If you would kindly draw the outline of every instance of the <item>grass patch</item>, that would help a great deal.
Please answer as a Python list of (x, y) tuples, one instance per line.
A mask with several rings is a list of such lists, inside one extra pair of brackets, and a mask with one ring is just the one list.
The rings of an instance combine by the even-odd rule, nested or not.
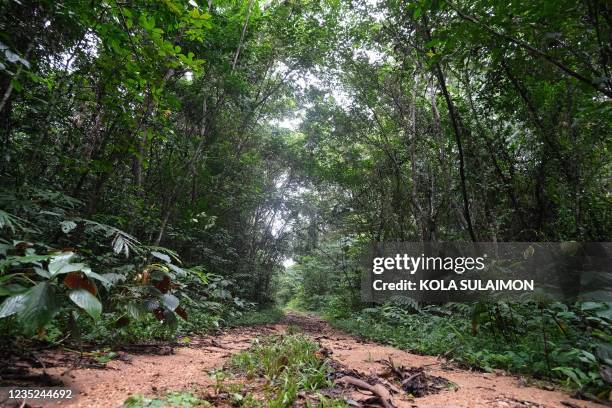
[(239, 316), (227, 322), (226, 326), (230, 327), (243, 326), (253, 326), (277, 323), (283, 316), (283, 310), (275, 306), (274, 306), (265, 309), (249, 311), (243, 313)]
[(212, 407), (212, 405), (208, 402), (199, 398), (190, 392), (170, 392), (165, 397), (153, 398), (148, 398), (138, 394), (130, 396), (123, 404), (121, 408), (156, 408), (175, 407), (179, 408), (204, 407)]
[(270, 408), (289, 407), (296, 401), (300, 392), (305, 391), (311, 396), (305, 402), (305, 406), (322, 407), (347, 407), (346, 403), (342, 400), (328, 398), (315, 391), (333, 386), (329, 376), (331, 369), (322, 356), (318, 353), (319, 345), (306, 335), (300, 334), (276, 335), (256, 340), (251, 348), (234, 356), (228, 364), (228, 372), (244, 375), (249, 380), (260, 378), (265, 379), (265, 406)]
[(288, 311), (297, 312), (297, 313), (306, 311), (304, 304), (299, 298), (296, 297), (291, 299), (285, 304), (283, 309)]

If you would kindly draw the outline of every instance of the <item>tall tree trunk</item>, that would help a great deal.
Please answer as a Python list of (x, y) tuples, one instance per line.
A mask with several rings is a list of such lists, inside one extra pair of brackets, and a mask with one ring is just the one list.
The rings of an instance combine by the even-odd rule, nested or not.
[[(458, 150), (460, 181), (463, 204), (463, 210), (467, 228), (472, 241), (477, 243), (477, 238), (475, 234), (471, 217), (470, 210), (465, 171), (465, 163), (462, 142), (462, 135), (464, 128), (458, 113), (455, 107), (447, 88), (445, 76), (440, 64), (437, 60), (434, 64), (434, 72), (437, 78), (447, 106)], [(423, 15), (424, 33), (427, 42), (431, 42), (431, 36), (426, 15)], [(431, 47), (433, 52), (435, 53), (435, 48)]]

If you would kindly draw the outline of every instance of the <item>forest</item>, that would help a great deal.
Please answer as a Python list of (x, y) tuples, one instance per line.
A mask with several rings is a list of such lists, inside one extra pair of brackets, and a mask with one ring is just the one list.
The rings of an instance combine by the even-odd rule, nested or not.
[[(376, 304), (362, 299), (362, 255), (372, 242), (533, 242), (608, 243), (612, 229), (612, 4), (604, 0), (411, 0), (2, 0), (0, 8), (0, 406), (163, 407), (167, 406), (324, 407), (594, 407), (612, 404), (612, 270), (604, 272), (598, 300), (424, 303), (404, 296)], [(71, 390), (70, 400), (35, 398), (14, 392), (33, 388)]]

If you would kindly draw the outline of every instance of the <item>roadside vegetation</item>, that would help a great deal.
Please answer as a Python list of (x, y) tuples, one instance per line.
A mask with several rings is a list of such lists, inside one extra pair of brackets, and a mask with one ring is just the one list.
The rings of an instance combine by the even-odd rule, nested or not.
[(20, 213), (19, 219), (13, 216), (5, 218), (5, 226), (12, 233), (27, 239), (0, 244), (2, 280), (1, 293), (5, 298), (0, 308), (1, 323), (6, 342), (22, 342), (33, 336), (36, 340), (59, 344), (67, 341), (76, 345), (113, 345), (144, 342), (150, 339), (169, 340), (180, 334), (201, 333), (237, 322), (243, 318), (271, 322), (280, 316), (271, 309), (264, 315), (259, 314), (253, 303), (234, 295), (236, 284), (232, 279), (207, 271), (201, 266), (184, 267), (176, 251), (160, 246), (144, 245), (133, 236), (110, 225), (79, 217), (80, 202), (64, 194), (32, 189), (25, 198), (7, 194), (0, 197), (5, 207)]
[(253, 326), (271, 324), (277, 323), (282, 317), (284, 313), (280, 307), (274, 305), (258, 310), (251, 310), (241, 313), (227, 322), (227, 325), (231, 327), (238, 326)]
[[(230, 361), (228, 367), (229, 372), (243, 375), (247, 382), (257, 378), (265, 378), (264, 395), (257, 403), (252, 395), (245, 398), (253, 400), (254, 406), (279, 407), (290, 407), (300, 397), (305, 406), (337, 408), (348, 407), (343, 400), (336, 400), (325, 396), (316, 391), (325, 388), (329, 388), (333, 385), (330, 374), (332, 370), (325, 360), (325, 356), (321, 354), (319, 345), (306, 335), (302, 334), (288, 334), (290, 335), (271, 336), (256, 340), (254, 344), (250, 349), (235, 356)], [(304, 392), (312, 394), (307, 396)]]
[(570, 390), (580, 390), (585, 395), (606, 400), (611, 390), (604, 377), (606, 373), (601, 371), (602, 364), (611, 364), (610, 360), (602, 361), (597, 357), (612, 341), (610, 325), (598, 315), (596, 310), (585, 310), (579, 307), (571, 309), (559, 303), (540, 309), (537, 304), (500, 304), (493, 305), (452, 305), (444, 307), (426, 307), (418, 311), (411, 311), (392, 305), (363, 309), (353, 316), (330, 318), (330, 322), (336, 327), (367, 339), (387, 344), (421, 354), (440, 355), (463, 366), (479, 368), (488, 371), (499, 369), (514, 373), (532, 376), (536, 379), (554, 380)]
[[(612, 114), (611, 22), (609, 2), (593, 0), (486, 1), (482, 0), (248, 0), (80, 1), (22, 0), (0, 2), (0, 357), (53, 347), (110, 352), (120, 345), (164, 341), (233, 325), (272, 323), (281, 316), (274, 305), (317, 311), (345, 330), (421, 353), (442, 354), (462, 364), (487, 370), (501, 369), (553, 380), (589, 397), (612, 400), (612, 272), (602, 272), (598, 303), (574, 299), (566, 303), (427, 305), (400, 298), (381, 306), (361, 302), (359, 259), (371, 242), (611, 242), (612, 197), (610, 193)], [(316, 381), (317, 361), (304, 357), (304, 367), (270, 373), (269, 396), (284, 405), (296, 392), (280, 380)], [(311, 355), (306, 339), (281, 340), (288, 354)], [(242, 358), (261, 363), (272, 343)], [(0, 376), (13, 368), (0, 363)]]
[[(225, 2), (203, 3), (172, 0), (167, 2), (99, 3), (85, 6), (77, 2), (9, 2), (0, 4), (0, 137), (0, 330), (5, 351), (26, 350), (39, 343), (61, 345), (75, 349), (115, 347), (121, 344), (174, 339), (179, 335), (205, 332), (228, 325), (271, 322), (278, 314), (259, 319), (256, 310), (272, 305), (272, 277), (282, 271), (282, 260), (287, 248), (288, 231), (276, 230), (273, 221), (287, 213), (290, 205), (282, 200), (294, 181), (279, 189), (276, 184), (287, 175), (291, 136), (270, 123), (284, 117), (293, 93), (289, 77), (322, 57), (328, 44), (313, 45), (312, 39), (328, 32), (301, 12), (294, 13), (291, 5), (278, 4), (266, 10), (257, 2)], [(306, 8), (317, 14), (321, 8), (314, 3)], [(279, 65), (290, 67), (287, 72), (276, 70)]]
[[(566, 389), (588, 398), (608, 400), (611, 390), (609, 374), (606, 368), (612, 361), (607, 357), (612, 343), (612, 326), (609, 306), (605, 303), (587, 302), (570, 305), (555, 303), (545, 305), (534, 303), (493, 303), (422, 305), (400, 298), (383, 305), (351, 308), (337, 306), (348, 302), (339, 298), (339, 288), (335, 288), (327, 295), (312, 296), (298, 295), (289, 302), (289, 308), (317, 313), (325, 317), (334, 327), (372, 341), (387, 344), (419, 354), (439, 355), (462, 366), (489, 371), (501, 370), (527, 376), (527, 381), (542, 386), (551, 381)], [(345, 292), (349, 299), (352, 294)]]

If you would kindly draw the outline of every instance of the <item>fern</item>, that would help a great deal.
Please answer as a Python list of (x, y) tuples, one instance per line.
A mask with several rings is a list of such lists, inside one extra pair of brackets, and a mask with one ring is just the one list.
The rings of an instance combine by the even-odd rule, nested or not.
[(5, 211), (0, 210), (0, 230), (6, 228), (10, 229), (14, 235), (17, 231), (32, 231), (32, 229), (26, 227), (27, 224), (31, 224), (27, 220), (13, 215)]
[(114, 252), (117, 254), (123, 253), (126, 257), (129, 257), (130, 251), (140, 255), (144, 250), (144, 249), (140, 242), (133, 236), (117, 228), (91, 220), (81, 218), (77, 218), (72, 220), (78, 223), (79, 222), (84, 222), (86, 229), (86, 231), (96, 233), (100, 232), (104, 233), (106, 237), (112, 238), (110, 244)]

